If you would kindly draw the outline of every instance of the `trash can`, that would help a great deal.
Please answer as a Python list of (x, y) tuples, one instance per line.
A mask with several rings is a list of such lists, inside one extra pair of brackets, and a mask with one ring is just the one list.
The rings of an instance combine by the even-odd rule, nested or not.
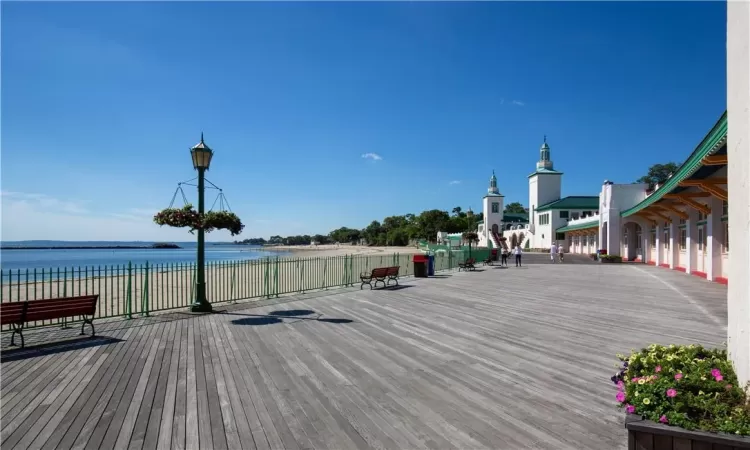
[(491, 248), (491, 260), (494, 261), (498, 261), (498, 250), (497, 248), (493, 248), (492, 250)]
[(428, 277), (428, 256), (421, 254), (413, 254), (414, 276), (417, 277)]
[(428, 276), (434, 276), (435, 274), (435, 256), (431, 254), (431, 255), (428, 256)]

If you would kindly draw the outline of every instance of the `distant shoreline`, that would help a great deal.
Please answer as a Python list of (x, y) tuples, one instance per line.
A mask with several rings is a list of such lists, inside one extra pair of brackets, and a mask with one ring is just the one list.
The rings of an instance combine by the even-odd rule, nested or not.
[(143, 246), (4, 246), (0, 247), (0, 250), (77, 250), (100, 249), (109, 249), (113, 250), (128, 249), (179, 249), (183, 248), (175, 244), (153, 244), (155, 245)]

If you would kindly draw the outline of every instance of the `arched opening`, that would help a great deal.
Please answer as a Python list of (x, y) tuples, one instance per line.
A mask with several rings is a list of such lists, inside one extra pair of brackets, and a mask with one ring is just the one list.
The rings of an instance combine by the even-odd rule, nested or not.
[(520, 234), (519, 232), (518, 245), (521, 245), (523, 242), (525, 236), (523, 232), (521, 232)]
[(515, 248), (518, 244), (518, 238), (517, 234), (513, 233), (511, 239), (511, 248)]

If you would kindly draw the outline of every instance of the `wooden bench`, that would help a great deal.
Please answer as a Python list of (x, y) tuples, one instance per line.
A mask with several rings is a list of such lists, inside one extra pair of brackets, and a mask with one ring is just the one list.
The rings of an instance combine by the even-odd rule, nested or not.
[(24, 345), (24, 338), (22, 332), (24, 325), (31, 322), (74, 317), (80, 317), (83, 321), (81, 329), (81, 335), (85, 335), (84, 330), (85, 324), (89, 324), (92, 329), (91, 337), (95, 336), (93, 321), (99, 295), (84, 296), (15, 302), (0, 303), (0, 325), (12, 325), (11, 346), (15, 345), (14, 339), (16, 334), (20, 335), (22, 349)]
[(469, 258), (463, 263), (458, 263), (459, 271), (464, 270), (464, 271), (469, 270), (475, 270), (475, 265), (476, 261), (475, 258)]
[(360, 276), (362, 284), (360, 288), (362, 290), (364, 285), (369, 285), (372, 290), (373, 288), (373, 280), (376, 288), (378, 282), (383, 283), (383, 287), (390, 285), (391, 281), (395, 281), (395, 285), (398, 285), (398, 277), (400, 266), (394, 266), (392, 267), (385, 267), (375, 268), (369, 273), (362, 273)]

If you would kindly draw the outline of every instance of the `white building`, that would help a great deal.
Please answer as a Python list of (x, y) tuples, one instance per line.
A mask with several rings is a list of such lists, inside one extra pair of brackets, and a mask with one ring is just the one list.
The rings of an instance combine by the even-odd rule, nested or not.
[(676, 172), (665, 182), (650, 192), (645, 184), (615, 184), (606, 180), (600, 194), (599, 215), (571, 221), (555, 230), (558, 234), (565, 237), (565, 247), (572, 253), (593, 253), (601, 249), (606, 250), (608, 254), (621, 256), (625, 259), (673, 269), (726, 284), (728, 277), (729, 234), (727, 221), (728, 212), (727, 173), (727, 114), (725, 113)]
[(504, 196), (499, 191), (497, 184), (497, 179), (493, 170), (488, 189), (486, 194), (483, 199), (483, 221), (478, 224), (479, 247), (490, 247), (501, 248), (501, 243), (499, 239), (502, 236), (503, 222)]
[(727, 6), (727, 97), (728, 119), (727, 160), (732, 163), (728, 168), (727, 176), (728, 190), (732, 197), (733, 205), (729, 213), (726, 231), (733, 230), (732, 239), (733, 250), (727, 262), (723, 260), (722, 272), (733, 281), (729, 284), (727, 304), (728, 314), (727, 341), (729, 354), (733, 362), (739, 381), (743, 385), (750, 381), (750, 275), (750, 234), (748, 230), (750, 226), (750, 3), (739, 1), (728, 1)]
[(567, 224), (569, 220), (574, 220), (584, 217), (595, 215), (599, 208), (599, 198), (595, 196), (561, 196), (563, 173), (554, 169), (550, 147), (545, 137), (540, 150), (540, 158), (533, 173), (528, 176), (529, 182), (529, 221), (527, 225), (513, 227), (505, 233), (511, 247), (517, 244), (528, 249), (549, 249), (553, 242), (560, 244), (564, 242), (564, 236), (556, 234), (556, 229)]

